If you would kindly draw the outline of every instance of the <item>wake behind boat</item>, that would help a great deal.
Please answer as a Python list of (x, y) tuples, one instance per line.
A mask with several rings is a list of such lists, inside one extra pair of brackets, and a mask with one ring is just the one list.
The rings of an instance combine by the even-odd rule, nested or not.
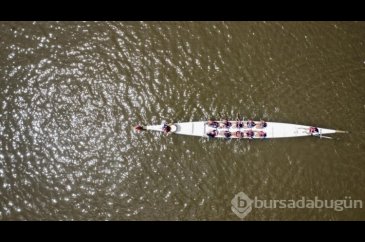
[(202, 137), (221, 138), (251, 139), (274, 138), (286, 138), (293, 137), (316, 136), (323, 138), (332, 138), (324, 135), (338, 133), (347, 133), (349, 132), (338, 130), (296, 124), (272, 122), (254, 121), (242, 122), (244, 121), (230, 121), (226, 120), (224, 121), (207, 121), (185, 122), (169, 124), (140, 126), (140, 125), (134, 128), (139, 131), (143, 130), (147, 130), (165, 132), (166, 134), (170, 133)]

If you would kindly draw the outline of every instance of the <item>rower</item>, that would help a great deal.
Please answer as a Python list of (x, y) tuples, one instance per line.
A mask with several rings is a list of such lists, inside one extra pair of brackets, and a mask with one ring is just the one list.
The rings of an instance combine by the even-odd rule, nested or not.
[(256, 125), (254, 121), (250, 119), (249, 119), (247, 123), (248, 128), (251, 128), (255, 126)]
[(246, 134), (248, 138), (253, 139), (254, 133), (252, 130), (248, 130), (246, 133)]
[(236, 128), (243, 128), (244, 124), (243, 126), (243, 121), (242, 121), (238, 119), (237, 118), (236, 124)]
[(319, 133), (319, 129), (316, 127), (311, 126), (309, 129), (309, 133), (312, 135), (315, 133)]
[(232, 124), (233, 123), (229, 122), (226, 118), (223, 122), (224, 127), (229, 128)]
[(227, 138), (230, 138), (231, 136), (231, 132), (227, 130), (224, 132), (224, 136)]
[(162, 130), (163, 131), (165, 135), (169, 135), (171, 130), (171, 126), (169, 125), (165, 122), (163, 125)]
[(244, 137), (244, 133), (240, 131), (236, 131), (236, 137), (241, 139), (242, 138)]
[(210, 138), (214, 138), (218, 133), (219, 132), (215, 130), (211, 130), (213, 131), (207, 133), (207, 136)]
[(260, 127), (263, 128), (267, 127), (267, 123), (263, 120), (261, 120), (260, 123)]
[(207, 124), (212, 127), (215, 128), (219, 127), (219, 123), (210, 119), (209, 119)]
[(262, 139), (266, 138), (267, 134), (263, 131), (259, 131), (258, 133), (259, 135)]

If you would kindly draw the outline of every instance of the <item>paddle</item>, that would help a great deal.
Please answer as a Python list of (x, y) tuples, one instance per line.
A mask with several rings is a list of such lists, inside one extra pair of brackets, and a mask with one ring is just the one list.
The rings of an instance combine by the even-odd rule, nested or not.
[(244, 119), (243, 115), (241, 119), (240, 115), (241, 116), (239, 112), (237, 114), (237, 121), (241, 121), (242, 123), (242, 129), (244, 126)]
[(312, 135), (314, 136), (318, 136), (316, 137), (322, 138), (333, 139), (333, 137), (325, 136), (317, 134)]
[[(223, 120), (223, 116), (221, 112), (217, 113), (219, 114), (219, 122), (222, 122)], [(226, 115), (225, 120), (227, 117)]]
[(219, 113), (219, 121), (220, 121), (224, 120), (221, 118), (223, 117), (220, 111)]
[(348, 131), (336, 130), (336, 133), (351, 133)]
[(241, 114), (237, 113), (237, 120), (238, 120), (242, 121), (240, 117), (240, 115)]

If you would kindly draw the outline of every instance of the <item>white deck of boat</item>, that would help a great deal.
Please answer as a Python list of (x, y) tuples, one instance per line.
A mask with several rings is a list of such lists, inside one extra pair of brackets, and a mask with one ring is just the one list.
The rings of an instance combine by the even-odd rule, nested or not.
[[(310, 136), (309, 131), (310, 126), (301, 125), (295, 124), (282, 123), (272, 122), (267, 122), (267, 127), (263, 128), (259, 128), (255, 127), (251, 128), (244, 127), (244, 128), (235, 128), (236, 121), (230, 121), (233, 125), (229, 128), (214, 128), (209, 126), (206, 121), (200, 121), (196, 122), (189, 122), (175, 123), (177, 130), (173, 133), (185, 135), (204, 137), (207, 137), (207, 133), (215, 129), (220, 133), (216, 138), (224, 137), (223, 132), (227, 130), (234, 134), (239, 131), (245, 132), (243, 131), (251, 130), (255, 132), (254, 138), (259, 138), (258, 133), (259, 131), (263, 131), (267, 134), (266, 138), (280, 138), (293, 137)], [(162, 131), (162, 125), (151, 125), (147, 126), (147, 130)], [(322, 128), (318, 128), (321, 134), (327, 134), (336, 133), (336, 130)], [(259, 121), (255, 121), (256, 125), (260, 123)], [(238, 138), (233, 135), (232, 134), (231, 138)]]

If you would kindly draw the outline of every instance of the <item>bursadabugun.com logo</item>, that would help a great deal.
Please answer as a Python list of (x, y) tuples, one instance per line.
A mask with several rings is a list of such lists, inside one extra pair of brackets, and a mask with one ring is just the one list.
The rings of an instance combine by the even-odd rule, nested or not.
[(337, 200), (322, 200), (315, 196), (314, 199), (310, 199), (303, 197), (297, 200), (289, 199), (291, 200), (261, 200), (256, 197), (253, 200), (248, 197), (248, 195), (243, 192), (238, 192), (231, 201), (232, 206), (231, 209), (238, 217), (242, 219), (248, 215), (252, 210), (254, 208), (261, 209), (265, 208), (274, 209), (278, 208), (281, 209), (305, 208), (306, 209), (332, 209), (339, 212), (346, 209), (350, 209), (363, 208), (363, 200), (351, 200), (351, 196), (347, 196), (343, 199)]

